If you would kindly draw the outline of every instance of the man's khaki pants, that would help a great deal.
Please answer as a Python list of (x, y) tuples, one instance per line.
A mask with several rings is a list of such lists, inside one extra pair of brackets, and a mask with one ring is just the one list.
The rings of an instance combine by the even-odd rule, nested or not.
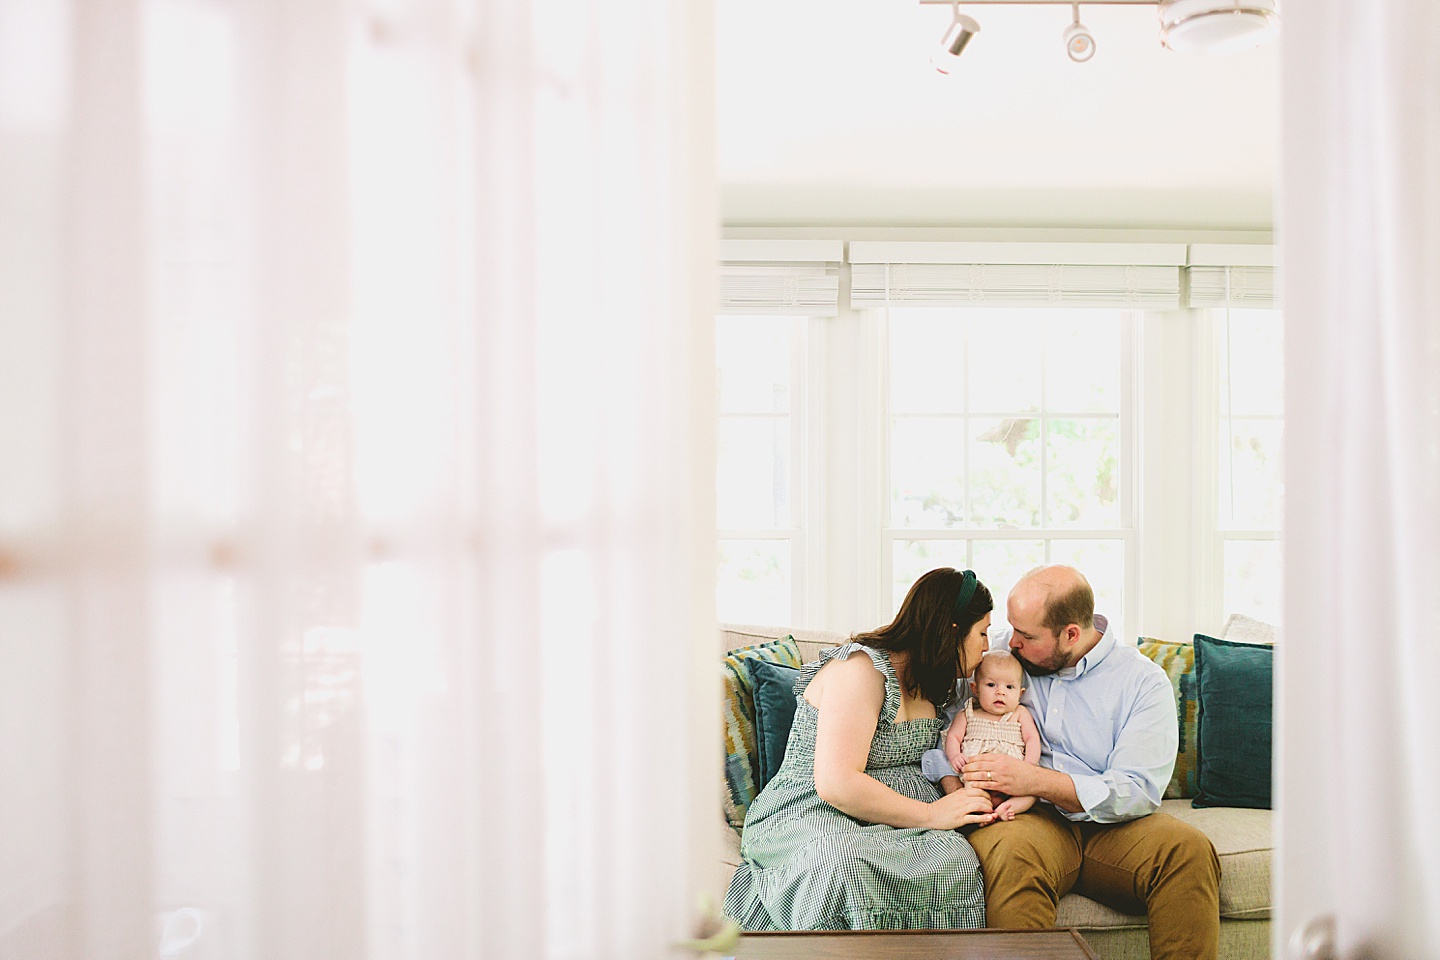
[(1071, 823), (1046, 804), (1038, 803), (1030, 812), (970, 831), (967, 837), (979, 856), (985, 887), (987, 926), (1008, 929), (1044, 928), (1054, 926), (1058, 902), (1067, 892), (1075, 892), (1127, 914), (1148, 914), (1151, 960), (1215, 960), (1218, 952), (1219, 925), (1218, 896), (1220, 866), (1212, 844), (1201, 831), (1161, 812), (1121, 824)]

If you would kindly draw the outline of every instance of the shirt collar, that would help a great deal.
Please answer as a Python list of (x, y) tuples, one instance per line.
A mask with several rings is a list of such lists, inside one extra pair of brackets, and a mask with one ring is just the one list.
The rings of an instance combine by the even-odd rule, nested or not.
[(1074, 666), (1057, 671), (1055, 675), (1061, 679), (1076, 679), (1100, 664), (1116, 645), (1116, 640), (1108, 629), (1108, 619), (1102, 615), (1094, 614), (1094, 627), (1101, 632), (1102, 636), (1095, 646)]

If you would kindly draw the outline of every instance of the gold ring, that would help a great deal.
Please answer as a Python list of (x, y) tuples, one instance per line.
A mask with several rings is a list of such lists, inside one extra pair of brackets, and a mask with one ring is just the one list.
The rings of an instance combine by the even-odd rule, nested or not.
[(993, 771), (987, 771), (987, 780), (993, 780)]

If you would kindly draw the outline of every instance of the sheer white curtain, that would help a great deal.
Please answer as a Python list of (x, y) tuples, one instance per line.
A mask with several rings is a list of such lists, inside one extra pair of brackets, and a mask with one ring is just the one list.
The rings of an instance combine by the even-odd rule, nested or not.
[(1286, 640), (1279, 669), (1279, 842), (1276, 956), (1306, 956), (1303, 945), (1324, 943), (1316, 918), (1333, 916), (1337, 957), (1440, 958), (1440, 765), (1437, 760), (1440, 702), (1434, 688), (1440, 617), (1440, 220), (1440, 63), (1433, 46), (1440, 33), (1440, 7), (1428, 0), (1359, 4), (1338, 0), (1311, 0), (1285, 8), (1283, 199), (1281, 225), (1286, 327)]
[(713, 704), (713, 224), (708, 3), (407, 0), (0, 0), (0, 957), (103, 960), (160, 956), (195, 960), (659, 956), (688, 931), (710, 862), (719, 749)]

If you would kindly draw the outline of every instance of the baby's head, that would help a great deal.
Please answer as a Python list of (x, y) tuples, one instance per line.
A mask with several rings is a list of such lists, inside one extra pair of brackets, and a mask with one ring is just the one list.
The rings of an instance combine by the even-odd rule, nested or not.
[(985, 654), (977, 668), (970, 688), (976, 702), (986, 713), (1001, 716), (1016, 709), (1024, 688), (1024, 674), (1020, 661), (1008, 651), (992, 651)]

